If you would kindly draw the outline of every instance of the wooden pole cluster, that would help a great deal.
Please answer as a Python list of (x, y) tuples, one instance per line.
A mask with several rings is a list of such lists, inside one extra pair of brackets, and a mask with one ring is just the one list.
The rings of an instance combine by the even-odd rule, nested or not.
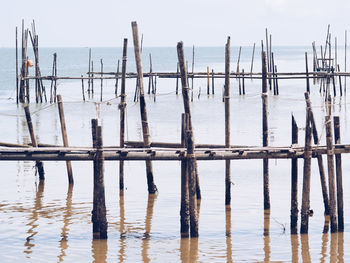
[(92, 126), (92, 130), (93, 146), (96, 150), (93, 164), (94, 168), (93, 196), (93, 204), (92, 217), (91, 217), (93, 225), (93, 239), (107, 239), (107, 229), (108, 225), (106, 217), (105, 195), (104, 182), (104, 158), (102, 136), (102, 128), (98, 124), (98, 120), (93, 118), (91, 122)]
[(19, 100), (21, 103), (25, 103), (25, 101), (30, 102), (30, 98), (28, 93), (29, 89), (29, 80), (24, 79), (28, 76), (28, 69), (29, 63), (27, 55), (27, 51), (28, 35), (29, 30), (28, 29), (24, 29), (24, 20), (22, 20), (22, 48), (21, 53), (22, 57), (21, 70), (20, 83), (19, 96)]
[[(146, 108), (146, 104), (144, 91), (143, 80), (142, 66), (140, 49), (137, 23), (134, 21), (132, 24), (133, 37), (134, 49), (136, 64), (138, 76), (137, 80), (139, 88), (140, 112), (141, 115), (142, 129), (145, 149), (150, 147), (150, 133), (148, 123), (148, 118)], [(153, 174), (152, 161), (146, 161), (146, 169), (148, 189), (149, 194), (153, 194), (157, 192), (156, 186), (154, 183)]]

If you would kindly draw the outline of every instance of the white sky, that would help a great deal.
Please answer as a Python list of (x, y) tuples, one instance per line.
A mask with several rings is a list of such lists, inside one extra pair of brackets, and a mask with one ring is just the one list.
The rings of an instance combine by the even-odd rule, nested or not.
[(319, 44), (323, 44), (326, 35), (327, 25), (331, 24), (332, 36), (338, 36), (339, 45), (344, 42), (344, 30), (350, 29), (349, 24), (350, 1), (343, 0), (207, 0), (94, 0), (3, 0), (0, 15), (0, 47), (14, 46), (15, 40), (15, 26), (21, 27), (21, 18), (25, 18), (27, 28), (35, 18), (40, 47), (50, 46), (51, 47), (68, 46), (89, 47), (104, 46), (112, 47), (121, 46), (123, 37), (131, 38), (131, 21), (137, 21), (139, 26), (139, 32), (144, 34), (144, 46), (175, 46), (178, 41), (184, 41), (185, 45), (208, 46), (222, 46), (226, 41), (226, 36), (231, 35), (231, 45), (251, 45), (255, 42), (260, 45), (260, 40), (265, 37), (265, 27), (269, 29), (275, 45), (310, 45), (314, 40)]

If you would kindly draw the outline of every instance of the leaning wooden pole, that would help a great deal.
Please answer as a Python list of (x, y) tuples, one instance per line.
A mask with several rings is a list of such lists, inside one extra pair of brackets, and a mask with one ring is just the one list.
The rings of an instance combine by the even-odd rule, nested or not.
[[(267, 82), (267, 65), (266, 54), (264, 50), (262, 53), (262, 119), (263, 141), (263, 146), (266, 147), (268, 146), (268, 105)], [(263, 159), (263, 186), (264, 204), (264, 208), (265, 210), (270, 209), (269, 176), (269, 172), (268, 159)]]
[[(291, 161), (291, 207), (290, 224), (290, 228), (291, 234), (297, 234), (297, 230), (298, 212), (298, 163), (297, 158), (293, 158)], [(294, 145), (298, 144), (298, 128), (297, 124), (293, 115), (292, 116), (292, 145)]]
[[(225, 80), (224, 93), (225, 113), (225, 145), (228, 149), (230, 146), (230, 37), (228, 37), (225, 49)], [(225, 205), (229, 205), (231, 201), (231, 165), (230, 160), (226, 160), (225, 163)], [(239, 71), (239, 64), (237, 64), (237, 68)]]
[(310, 116), (310, 110), (307, 106), (306, 110), (306, 114), (305, 135), (304, 160), (303, 175), (302, 200), (301, 215), (301, 223), (300, 234), (307, 234), (308, 230), (310, 209), (310, 188), (311, 166), (311, 161), (312, 153), (311, 146), (312, 134)]
[[(128, 39), (126, 38), (124, 39), (123, 48), (122, 69), (121, 91), (120, 97), (121, 97), (119, 108), (120, 110), (120, 148), (124, 148), (125, 146), (125, 119), (126, 97), (125, 91), (126, 83), (126, 73), (127, 53), (127, 49)], [(120, 159), (119, 170), (119, 190), (121, 195), (123, 194), (124, 188), (124, 161)]]
[(188, 82), (187, 73), (184, 56), (183, 43), (179, 42), (177, 45), (177, 51), (181, 75), (182, 91), (184, 106), (185, 114), (188, 114), (188, 119), (186, 136), (187, 140), (187, 162), (189, 190), (189, 198), (190, 220), (190, 237), (198, 237), (198, 217), (197, 212), (196, 189), (196, 174), (194, 148), (194, 140), (192, 123), (191, 116), (190, 103)]
[[(319, 169), (320, 179), (322, 193), (324, 206), (324, 213), (325, 215), (329, 215), (329, 208), (328, 189), (326, 179), (325, 170), (324, 168), (322, 155), (318, 154), (316, 155), (317, 160)], [(319, 138), (314, 117), (310, 98), (308, 92), (305, 92), (304, 94), (306, 102), (306, 106), (310, 111), (310, 119), (312, 127), (312, 131), (314, 143), (315, 145), (319, 145)]]
[[(24, 105), (25, 114), (29, 132), (30, 134), (32, 145), (34, 147), (38, 147), (38, 145), (37, 140), (35, 135), (33, 126), (30, 112), (29, 107), (27, 104), (25, 107)], [(39, 175), (39, 179), (42, 180), (46, 179), (45, 178), (44, 173), (44, 169), (42, 161), (36, 161), (36, 167)]]
[(92, 217), (91, 217), (93, 225), (93, 239), (107, 239), (107, 229), (108, 225), (106, 217), (105, 195), (104, 182), (104, 158), (102, 136), (102, 129), (100, 125), (99, 127), (97, 119), (92, 119), (92, 130), (93, 144), (96, 150), (95, 154), (94, 163), (94, 172), (93, 195), (93, 204)]
[(16, 39), (15, 43), (16, 47), (16, 102), (18, 105), (19, 101), (19, 84), (18, 67), (18, 29), (16, 26)]
[[(63, 143), (64, 147), (69, 147), (67, 132), (65, 119), (63, 107), (62, 99), (61, 95), (57, 95), (58, 108), (60, 120), (62, 136)], [(68, 176), (68, 180), (69, 184), (73, 184), (74, 182), (72, 169), (72, 165), (70, 160), (69, 160), (67, 161), (66, 162), (67, 172)]]
[[(342, 163), (341, 154), (336, 154), (335, 156), (336, 170), (336, 175), (337, 197), (337, 204), (338, 226), (338, 231), (340, 232), (344, 232), (344, 209), (343, 192), (342, 167)], [(341, 143), (340, 136), (340, 123), (339, 116), (334, 116), (334, 134), (335, 144), (339, 144)]]
[[(133, 38), (135, 57), (137, 69), (139, 90), (140, 109), (143, 135), (144, 145), (145, 149), (150, 147), (150, 133), (148, 123), (148, 118), (146, 108), (146, 104), (144, 91), (143, 80), (142, 66), (140, 49), (137, 23), (134, 20), (132, 23)], [(152, 164), (151, 160), (146, 160), (146, 170), (147, 176), (148, 190), (149, 194), (153, 194), (157, 192), (157, 188), (154, 182)]]

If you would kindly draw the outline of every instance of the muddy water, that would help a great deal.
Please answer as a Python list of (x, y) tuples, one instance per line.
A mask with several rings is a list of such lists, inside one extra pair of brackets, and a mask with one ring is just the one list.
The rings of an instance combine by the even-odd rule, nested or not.
[[(344, 262), (350, 259), (349, 240), (349, 208), (350, 194), (346, 186), (350, 184), (347, 174), (350, 169), (350, 158), (343, 155), (345, 227), (345, 234), (321, 234), (327, 221), (323, 215), (323, 205), (317, 163), (312, 161), (311, 194), (311, 204), (314, 214), (310, 219), (309, 235), (290, 235), (289, 227), (290, 205), (290, 160), (270, 160), (271, 211), (263, 211), (262, 184), (262, 160), (232, 161), (232, 207), (224, 206), (224, 161), (199, 161), (199, 172), (202, 191), (202, 200), (199, 205), (199, 239), (180, 239), (180, 162), (154, 162), (155, 182), (159, 190), (158, 196), (148, 196), (144, 162), (125, 162), (125, 196), (120, 198), (118, 188), (118, 162), (106, 162), (105, 173), (106, 201), (109, 237), (107, 241), (93, 241), (91, 220), (92, 200), (92, 164), (88, 162), (73, 162), (74, 186), (69, 188), (64, 162), (44, 162), (46, 182), (39, 182), (34, 170), (34, 162), (0, 162), (1, 175), (0, 194), (0, 262), (228, 262)], [(90, 120), (99, 114), (103, 127), (104, 145), (119, 145), (119, 98), (113, 99), (114, 81), (104, 81), (104, 104), (98, 105), (99, 91), (85, 103), (81, 102), (81, 91), (80, 82), (59, 82), (59, 92), (63, 96), (70, 146), (91, 146), (91, 133)], [(303, 96), (305, 81), (280, 81), (280, 96), (269, 95), (269, 145), (282, 146), (291, 144), (291, 112), (295, 116), (300, 129), (299, 143), (304, 144), (305, 106)], [(231, 105), (232, 118), (231, 123), (232, 145), (262, 145), (260, 81), (246, 81), (246, 96), (238, 96), (238, 83), (233, 79)], [(221, 96), (223, 81), (215, 81), (216, 95), (206, 96), (206, 81), (194, 80), (193, 122), (196, 143), (224, 143), (224, 107)], [(151, 135), (153, 141), (179, 142), (181, 114), (183, 110), (182, 99), (174, 94), (175, 80), (158, 80), (158, 93), (155, 101), (152, 95), (147, 97)], [(3, 92), (0, 108), (0, 141), (23, 143), (30, 142), (22, 107), (7, 99), (12, 95), (12, 88)], [(47, 104), (40, 105), (30, 104), (37, 139), (43, 143), (62, 144), (58, 114), (56, 106)], [(138, 105), (133, 102), (134, 81), (128, 80), (127, 140), (142, 140)], [(278, 71), (297, 70), (303, 65), (303, 49), (281, 50), (279, 64), (283, 67)], [(346, 96), (334, 99), (333, 113), (340, 116), (342, 141), (349, 144), (350, 138)], [(322, 144), (326, 144), (323, 126), (325, 110), (324, 99), (318, 92), (319, 85), (312, 87), (311, 97)], [(207, 48), (198, 52), (204, 57), (197, 67), (205, 68), (209, 62), (219, 69), (223, 68), (221, 49)], [(77, 71), (85, 72), (83, 55), (61, 69), (64, 73)], [(158, 65), (170, 68), (173, 61), (164, 59)], [(67, 59), (64, 55), (74, 55), (73, 51), (62, 51), (62, 60)], [(107, 56), (112, 51), (100, 49), (100, 56)], [(302, 160), (299, 164), (299, 182), (302, 181)], [(299, 200), (301, 200), (301, 183), (299, 183)], [(159, 57), (165, 57), (166, 52), (162, 51)]]

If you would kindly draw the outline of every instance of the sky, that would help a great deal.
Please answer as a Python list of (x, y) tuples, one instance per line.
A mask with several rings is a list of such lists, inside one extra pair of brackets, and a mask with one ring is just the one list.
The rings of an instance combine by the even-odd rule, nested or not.
[(231, 36), (231, 45), (244, 46), (259, 44), (261, 40), (265, 38), (265, 27), (272, 36), (272, 44), (287, 46), (291, 45), (310, 46), (313, 40), (320, 44), (325, 42), (328, 24), (330, 24), (332, 36), (337, 37), (339, 43), (344, 43), (344, 31), (350, 28), (350, 19), (348, 19), (350, 8), (350, 1), (344, 0), (244, 0), (240, 1), (230, 0), (130, 0), (34, 0), (3, 0), (0, 15), (0, 47), (13, 47), (15, 43), (15, 29), (18, 25), (20, 33), (21, 22), (24, 18), (26, 27), (30, 27), (31, 20), (35, 20), (40, 47), (121, 47), (125, 37), (131, 39), (131, 21), (138, 21), (139, 33), (144, 35), (144, 46), (176, 46), (177, 41), (183, 41), (186, 46), (224, 46), (227, 36)]

